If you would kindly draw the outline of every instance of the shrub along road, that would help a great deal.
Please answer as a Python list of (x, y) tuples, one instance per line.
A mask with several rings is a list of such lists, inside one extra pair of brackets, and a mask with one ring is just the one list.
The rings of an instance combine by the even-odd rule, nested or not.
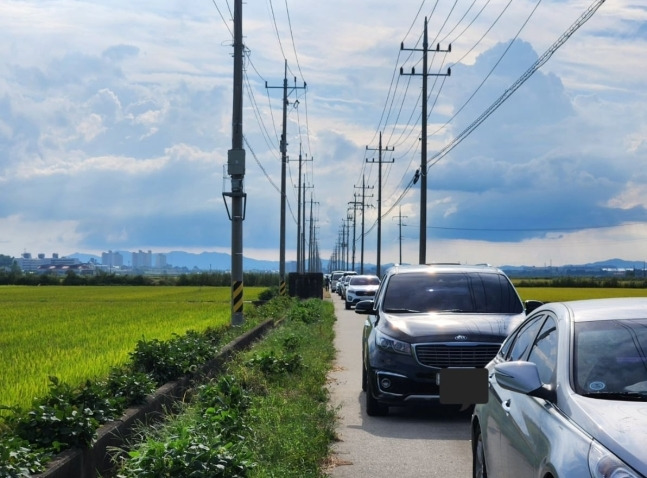
[(332, 294), (337, 320), (335, 324), (335, 344), (337, 351), (335, 367), (330, 375), (331, 383), (330, 387), (332, 406), (339, 407), (337, 433), (340, 441), (334, 446), (329, 473), (334, 478), (356, 478), (380, 476), (395, 476), (399, 478), (440, 477), (466, 478), (471, 476), (471, 455), (469, 431), (470, 412), (459, 413), (438, 407), (408, 408), (391, 408), (388, 417), (370, 417), (365, 413), (364, 394), (361, 389), (361, 338), (364, 316), (355, 313), (354, 309), (347, 311), (338, 295)]

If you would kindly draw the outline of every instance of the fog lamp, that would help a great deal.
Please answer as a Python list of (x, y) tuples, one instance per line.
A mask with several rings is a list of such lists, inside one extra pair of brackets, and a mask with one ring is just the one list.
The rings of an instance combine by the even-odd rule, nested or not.
[(381, 388), (385, 390), (390, 388), (392, 384), (391, 385), (391, 381), (389, 378), (383, 377), (385, 378), (381, 378), (380, 382)]

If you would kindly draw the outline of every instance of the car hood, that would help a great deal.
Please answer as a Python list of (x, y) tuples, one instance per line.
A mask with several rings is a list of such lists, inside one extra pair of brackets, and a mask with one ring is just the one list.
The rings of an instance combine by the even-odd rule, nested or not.
[(647, 461), (645, 457), (645, 443), (647, 443), (647, 402), (620, 401), (589, 398), (574, 394), (571, 397), (572, 408), (571, 415), (574, 421), (604, 446), (625, 462), (643, 474), (647, 474)]
[[(513, 328), (525, 318), (525, 314), (478, 314), (456, 313), (425, 313), (423, 314), (385, 314), (378, 326), (387, 334), (393, 337), (410, 343), (454, 341), (459, 340), (467, 342), (478, 341), (484, 341), (501, 342)], [(460, 339), (455, 338), (460, 335)]]

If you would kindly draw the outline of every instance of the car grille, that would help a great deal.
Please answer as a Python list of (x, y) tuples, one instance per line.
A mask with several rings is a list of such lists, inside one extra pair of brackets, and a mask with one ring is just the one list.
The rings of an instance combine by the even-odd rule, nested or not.
[(437, 368), (460, 367), (483, 367), (495, 357), (501, 345), (496, 344), (458, 345), (432, 344), (422, 344), (415, 346), (416, 359), (423, 365)]
[(373, 296), (375, 295), (375, 291), (357, 291), (354, 293), (358, 296)]

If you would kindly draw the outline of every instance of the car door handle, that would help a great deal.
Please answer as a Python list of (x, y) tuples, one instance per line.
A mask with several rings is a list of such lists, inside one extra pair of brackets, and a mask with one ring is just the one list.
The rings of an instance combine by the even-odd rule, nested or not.
[(509, 413), (511, 408), (511, 401), (512, 400), (508, 399), (504, 401), (500, 404), (506, 413)]

